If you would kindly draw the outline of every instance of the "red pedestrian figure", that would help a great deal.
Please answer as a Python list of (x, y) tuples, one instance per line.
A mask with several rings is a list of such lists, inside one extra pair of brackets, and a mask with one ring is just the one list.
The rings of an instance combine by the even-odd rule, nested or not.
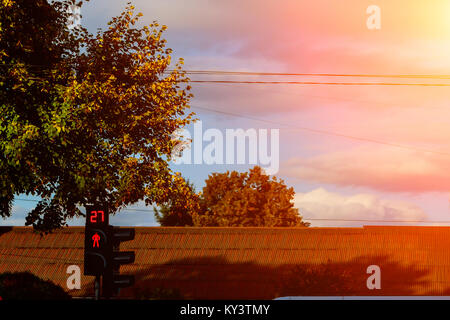
[(95, 246), (99, 247), (99, 243), (100, 237), (96, 232), (92, 237), (93, 243), (93, 247), (97, 247)]

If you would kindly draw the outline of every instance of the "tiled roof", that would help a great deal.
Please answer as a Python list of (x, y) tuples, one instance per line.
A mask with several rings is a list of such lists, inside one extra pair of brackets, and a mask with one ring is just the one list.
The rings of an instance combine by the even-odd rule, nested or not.
[[(193, 228), (171, 227), (137, 227), (135, 240), (121, 244), (121, 250), (134, 250), (136, 254), (135, 264), (122, 266), (121, 272), (136, 275), (135, 287), (122, 290), (121, 297), (147, 296), (156, 290), (167, 293), (168, 297), (177, 292), (184, 298), (209, 299), (271, 299), (281, 296), (304, 295), (449, 295), (450, 288), (450, 227), (375, 227), (353, 228)], [(0, 228), (0, 272), (11, 271), (29, 271), (44, 279), (49, 279), (65, 288), (68, 275), (66, 271), (69, 265), (78, 265), (83, 270), (84, 227), (71, 227), (43, 236), (26, 227)], [(366, 283), (368, 277), (367, 270), (368, 265), (378, 265), (381, 269), (381, 290), (368, 290)], [(74, 296), (92, 295), (93, 277), (82, 276), (82, 289), (69, 291)]]

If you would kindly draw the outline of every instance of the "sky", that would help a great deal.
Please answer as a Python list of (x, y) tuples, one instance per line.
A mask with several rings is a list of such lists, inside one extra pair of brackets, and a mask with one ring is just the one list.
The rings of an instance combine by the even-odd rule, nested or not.
[[(311, 218), (311, 226), (351, 227), (374, 224), (379, 225), (450, 225), (450, 223), (417, 223), (369, 222), (364, 220), (405, 221), (450, 221), (449, 199), (450, 193), (450, 130), (447, 106), (450, 88), (427, 86), (372, 86), (193, 83), (192, 110), (202, 122), (204, 130), (211, 128), (224, 132), (228, 129), (279, 129), (279, 171), (274, 174), (296, 190), (295, 204), (304, 218)], [(223, 1), (201, 0), (133, 0), (137, 12), (143, 12), (142, 23), (149, 24), (154, 20), (168, 26), (165, 36), (175, 59), (184, 58), (186, 70), (221, 70), (255, 72), (324, 74), (428, 75), (450, 75), (450, 4), (449, 0), (348, 0), (344, 1), (326, 0), (231, 0)], [(274, 76), (192, 76), (192, 80), (213, 80), (357, 82), (450, 83), (449, 79), (394, 79), (350, 77), (346, 78)], [(108, 20), (123, 11), (128, 1), (92, 0), (81, 9), (82, 22), (92, 33), (98, 28), (105, 28)], [(192, 181), (199, 191), (210, 173), (231, 170), (247, 171), (252, 165), (191, 164), (172, 167)], [(111, 218), (112, 225), (156, 225), (151, 212), (124, 211)], [(5, 225), (23, 225), (25, 213), (35, 204), (31, 201), (16, 201), (12, 218), (0, 222)], [(371, 4), (380, 7), (381, 29), (370, 30), (366, 23), (370, 15), (366, 11)], [(71, 225), (83, 225), (82, 220), (71, 221)], [(142, 210), (143, 205), (137, 204), (131, 208)]]

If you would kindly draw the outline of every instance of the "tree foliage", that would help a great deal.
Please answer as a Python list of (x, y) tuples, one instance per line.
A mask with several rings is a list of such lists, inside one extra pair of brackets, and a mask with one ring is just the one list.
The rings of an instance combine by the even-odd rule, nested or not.
[(163, 225), (179, 226), (183, 225), (204, 226), (214, 226), (231, 227), (235, 226), (250, 227), (284, 227), (309, 226), (309, 223), (303, 221), (292, 201), (295, 194), (293, 188), (287, 188), (283, 180), (279, 180), (275, 177), (271, 177), (263, 173), (261, 168), (257, 166), (247, 172), (241, 173), (236, 171), (221, 173), (213, 173), (207, 180), (202, 193), (197, 195), (194, 190), (185, 196), (184, 205), (189, 206), (191, 210), (181, 210), (170, 203), (158, 212), (157, 220)]
[(295, 193), (293, 188), (287, 188), (283, 180), (278, 180), (263, 173), (261, 168), (257, 166), (248, 172), (240, 173), (235, 171), (223, 173), (213, 173), (206, 181), (206, 185), (203, 189), (200, 213), (193, 216), (194, 225), (209, 226), (240, 226), (247, 227), (251, 226), (272, 227), (307, 226), (292, 203)]
[(171, 171), (167, 162), (176, 143), (171, 137), (171, 133), (191, 122), (192, 114), (184, 114), (191, 97), (188, 79), (182, 69), (182, 59), (171, 68), (171, 52), (162, 36), (166, 27), (155, 22), (143, 27), (135, 26), (142, 14), (134, 14), (134, 7), (129, 4), (126, 10), (109, 22), (107, 30), (100, 30), (93, 36), (84, 27), (68, 28), (68, 6), (75, 4), (75, 0), (56, 1), (49, 4), (46, 0), (2, 0), (0, 11), (1, 70), (0, 83), (0, 216), (9, 217), (14, 196), (24, 193), (43, 197), (41, 202), (28, 214), (26, 224), (45, 231), (63, 226), (68, 218), (81, 215), (79, 207), (95, 201), (108, 206), (113, 213), (144, 198), (146, 204), (163, 203), (187, 187), (181, 176)]
[(199, 212), (200, 208), (199, 201), (199, 195), (195, 191), (195, 186), (187, 180), (187, 187), (182, 189), (180, 193), (176, 194), (173, 198), (157, 207), (154, 207), (154, 214), (157, 222), (162, 226), (193, 226), (193, 222), (192, 217), (194, 213)]

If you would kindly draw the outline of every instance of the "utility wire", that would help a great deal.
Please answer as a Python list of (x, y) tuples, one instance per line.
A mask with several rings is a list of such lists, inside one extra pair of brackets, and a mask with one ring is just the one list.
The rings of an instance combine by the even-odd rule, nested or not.
[[(304, 77), (343, 77), (366, 78), (389, 78), (412, 79), (433, 79), (450, 80), (450, 75), (416, 74), (371, 74), (357, 73), (353, 74), (339, 73), (297, 73), (275, 72), (259, 72), (245, 71), (223, 70), (181, 70), (169, 69), (162, 72), (166, 74), (176, 71), (180, 71), (186, 74), (197, 75), (219, 75), (242, 76), (286, 76), (293, 77), (291, 76)], [(30, 67), (36, 69), (40, 69), (45, 72), (50, 72), (49, 66), (25, 64), (23, 67)], [(8, 63), (0, 64), (0, 68), (8, 65), (13, 66), (16, 64)]]
[(394, 223), (431, 223), (429, 224), (436, 223), (450, 223), (450, 221), (438, 221), (410, 220), (381, 220), (361, 219), (341, 219), (335, 218), (337, 219), (327, 218), (308, 218), (302, 217), (302, 220), (321, 221), (329, 221), (350, 222), (373, 222)]
[(217, 84), (269, 84), (280, 85), (284, 84), (291, 85), (333, 85), (356, 86), (413, 86), (436, 87), (450, 87), (450, 83), (401, 83), (379, 82), (324, 82), (302, 81), (245, 81), (223, 80), (190, 80), (189, 83)]
[(330, 131), (316, 129), (307, 127), (299, 126), (295, 126), (292, 124), (284, 123), (263, 119), (253, 117), (241, 114), (228, 112), (197, 106), (192, 106), (192, 108), (199, 109), (215, 113), (247, 119), (257, 121), (273, 124), (280, 126), (284, 126), (290, 129), (293, 129), (331, 136), (341, 137), (354, 140), (379, 144), (400, 148), (416, 151), (431, 153), (442, 155), (450, 156), (450, 153), (433, 150), (418, 148), (416, 147), (398, 144), (388, 142), (374, 139), (353, 136)]
[[(450, 225), (450, 221), (438, 221), (416, 220), (381, 220), (359, 219), (342, 219), (316, 218), (312, 218), (302, 217), (303, 220), (320, 221), (332, 221), (353, 222), (374, 222), (395, 223), (449, 223)], [(139, 209), (135, 209), (131, 208), (129, 209), (124, 209), (124, 211), (136, 211), (147, 212), (152, 211), (154, 210)], [(25, 201), (34, 201), (36, 202), (40, 200), (28, 199), (19, 198), (14, 200)]]
[[(450, 75), (411, 75), (393, 74), (389, 75), (375, 74), (348, 74), (320, 73), (316, 74), (312, 73), (276, 73), (254, 72), (224, 71), (192, 70), (180, 70), (180, 72), (195, 75), (242, 75), (247, 76), (251, 75), (264, 76), (297, 76), (320, 77), (352, 77), (377, 78), (428, 79), (450, 80)], [(327, 82), (305, 81), (254, 81), (232, 80), (189, 80), (190, 83), (211, 84), (276, 84), (280, 85), (284, 84), (293, 85), (334, 85), (357, 86), (414, 86), (437, 87), (449, 87), (450, 83), (406, 83), (384, 82)], [(46, 81), (45, 79), (36, 77), (33, 77), (29, 79)], [(175, 70), (165, 70), (164, 75)], [(48, 72), (47, 68), (43, 67), (43, 73)], [(30, 67), (38, 68), (42, 67), (36, 65)], [(170, 82), (172, 81), (162, 80), (160, 82)]]
[[(148, 212), (152, 212), (155, 210), (151, 209), (140, 209), (129, 208), (125, 208), (120, 210), (121, 211), (131, 211)], [(14, 200), (30, 202), (38, 202), (41, 200), (34, 199), (30, 199), (16, 198), (18, 199), (14, 199)]]
[[(348, 77), (379, 78), (391, 78), (414, 79), (443, 79), (450, 80), (450, 75), (444, 75), (408, 74), (355, 74), (333, 73), (293, 73), (271, 72), (257, 72), (235, 71), (211, 70), (183, 70), (185, 74), (200, 75), (226, 75), (259, 76), (295, 76), (322, 77)], [(168, 70), (163, 73), (170, 73), (176, 70)]]
[[(190, 84), (188, 83), (211, 84), (254, 84), (258, 85), (262, 84), (279, 85), (310, 85), (347, 86), (405, 86), (428, 87), (450, 87), (450, 83), (404, 83), (382, 82), (325, 82), (303, 81), (248, 81), (226, 80), (188, 80), (182, 83)], [(181, 81), (176, 80), (164, 80), (153, 81), (153, 83), (177, 83)], [(29, 79), (36, 81), (47, 81), (46, 79), (38, 77), (29, 77)]]

